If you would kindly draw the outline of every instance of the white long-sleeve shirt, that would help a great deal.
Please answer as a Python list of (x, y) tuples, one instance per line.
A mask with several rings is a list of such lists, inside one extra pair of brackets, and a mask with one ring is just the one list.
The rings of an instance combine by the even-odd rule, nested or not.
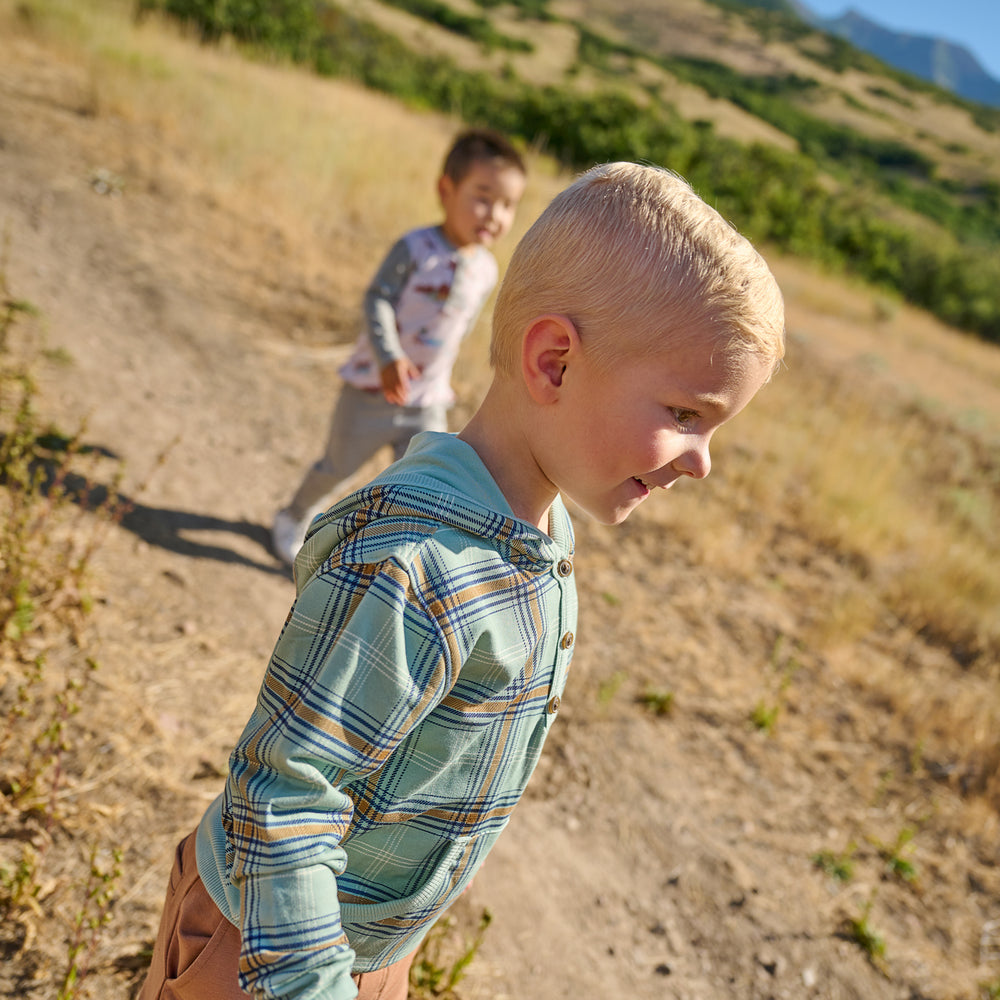
[(459, 250), (451, 244), (438, 225), (409, 231), (392, 247), (369, 286), (364, 299), (366, 328), (359, 337), (354, 351), (339, 372), (346, 382), (360, 389), (381, 389), (380, 372), (387, 363), (405, 356), (421, 371), (410, 383), (409, 406), (447, 405), (455, 401), (450, 378), (461, 342), (472, 327), (497, 280), (498, 268), (491, 251), (479, 245)]

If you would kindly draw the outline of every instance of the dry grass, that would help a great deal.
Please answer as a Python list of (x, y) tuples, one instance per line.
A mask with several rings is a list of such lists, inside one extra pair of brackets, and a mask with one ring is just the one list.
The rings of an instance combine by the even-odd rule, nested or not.
[[(32, 368), (45, 337), (35, 309), (7, 285), (5, 246), (0, 257), (0, 493), (0, 757), (0, 908), (4, 927), (0, 943), (6, 961), (29, 947), (53, 913), (71, 913), (62, 968), (54, 974), (60, 1000), (72, 1000), (92, 953), (91, 945), (108, 920), (112, 895), (120, 873), (120, 851), (104, 847), (91, 822), (67, 799), (81, 790), (74, 776), (76, 755), (89, 749), (74, 718), (92, 696), (97, 663), (86, 624), (93, 602), (88, 589), (90, 560), (104, 542), (110, 525), (118, 521), (123, 509), (114, 490), (93, 488), (92, 474), (104, 458), (81, 445), (83, 430), (68, 436), (47, 425), (37, 411), (37, 389)], [(62, 832), (89, 845), (89, 863), (71, 873), (60, 872), (56, 842)]]
[[(332, 230), (356, 234), (361, 230), (380, 248), (407, 226), (437, 215), (435, 184), (443, 155), (460, 123), (443, 115), (412, 111), (387, 98), (347, 82), (321, 79), (290, 66), (251, 63), (227, 48), (199, 47), (174, 26), (150, 16), (138, 27), (127, 17), (132, 5), (124, 0), (48, 0), (33, 7), (30, 25), (87, 75), (92, 95), (92, 113), (123, 118), (184, 149), (189, 173), (183, 180), (209, 189), (219, 200), (254, 204), (263, 218), (292, 233), (308, 250), (311, 240), (300, 237), (303, 231), (321, 245)], [(528, 192), (522, 219), (531, 218), (561, 185), (547, 166), (535, 171), (535, 190)], [(0, 21), (13, 30), (25, 28), (12, 2), (0, 3)]]

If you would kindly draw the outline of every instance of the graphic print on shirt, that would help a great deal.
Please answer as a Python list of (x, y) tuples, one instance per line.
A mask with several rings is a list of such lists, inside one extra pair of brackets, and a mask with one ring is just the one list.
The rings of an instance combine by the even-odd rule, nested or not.
[(393, 329), (382, 330), (376, 325), (361, 335), (351, 356), (339, 372), (345, 381), (360, 389), (380, 389), (379, 370), (390, 360), (403, 355), (422, 373), (410, 383), (410, 406), (450, 405), (455, 399), (450, 382), (451, 371), (461, 343), (478, 316), (497, 279), (497, 264), (491, 253), (481, 246), (471, 253), (457, 250), (445, 238), (438, 227), (430, 227), (408, 233), (390, 252), (391, 274), (381, 269), (366, 296), (366, 312), (372, 323), (372, 302), (392, 303), (391, 320), (383, 309), (378, 323), (392, 323)]

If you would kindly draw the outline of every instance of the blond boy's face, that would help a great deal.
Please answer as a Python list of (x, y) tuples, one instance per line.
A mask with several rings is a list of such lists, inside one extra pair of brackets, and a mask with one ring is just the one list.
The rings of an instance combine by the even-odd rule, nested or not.
[(711, 340), (694, 335), (678, 346), (670, 347), (651, 357), (625, 357), (609, 370), (595, 365), (585, 353), (578, 353), (567, 365), (547, 440), (544, 470), (554, 486), (600, 523), (619, 524), (657, 489), (668, 489), (684, 477), (703, 479), (711, 469), (709, 444), (716, 430), (745, 407), (770, 376), (770, 366), (751, 353), (713, 354)]
[(468, 174), (457, 185), (446, 175), (439, 180), (439, 193), (444, 213), (443, 229), (449, 240), (460, 249), (476, 245), (490, 247), (510, 230), (526, 183), (525, 175), (517, 168), (482, 160), (473, 164)]

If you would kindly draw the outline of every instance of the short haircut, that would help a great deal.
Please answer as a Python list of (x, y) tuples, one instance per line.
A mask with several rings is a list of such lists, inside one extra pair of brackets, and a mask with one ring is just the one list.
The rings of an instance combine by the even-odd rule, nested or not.
[(474, 164), (482, 162), (492, 162), (500, 165), (514, 168), (526, 175), (527, 171), (521, 155), (509, 140), (494, 130), (483, 128), (473, 128), (464, 131), (457, 136), (445, 157), (441, 174), (448, 177), (454, 184), (458, 184), (468, 175)]
[(747, 351), (760, 355), (774, 371), (784, 354), (784, 306), (778, 285), (761, 255), (714, 209), (705, 203), (683, 178), (664, 168), (619, 162), (598, 166), (585, 173), (553, 200), (520, 241), (511, 258), (494, 309), (490, 362), (498, 373), (511, 376), (519, 369), (522, 336), (533, 319), (544, 314), (564, 314), (575, 324), (584, 347), (602, 365), (610, 366), (625, 354), (651, 354), (693, 335), (709, 334), (718, 349)]

